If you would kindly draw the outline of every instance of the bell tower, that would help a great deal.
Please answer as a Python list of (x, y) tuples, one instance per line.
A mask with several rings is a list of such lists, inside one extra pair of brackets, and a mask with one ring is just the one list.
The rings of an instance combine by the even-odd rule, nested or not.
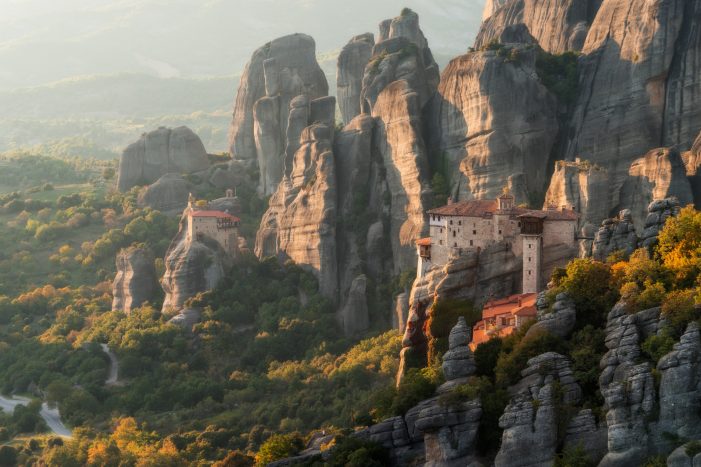
[(522, 252), (523, 266), (522, 293), (538, 293), (541, 289), (543, 234), (543, 229), (544, 215), (532, 214), (527, 214), (519, 217), (521, 224), (521, 235), (523, 243), (523, 254)]

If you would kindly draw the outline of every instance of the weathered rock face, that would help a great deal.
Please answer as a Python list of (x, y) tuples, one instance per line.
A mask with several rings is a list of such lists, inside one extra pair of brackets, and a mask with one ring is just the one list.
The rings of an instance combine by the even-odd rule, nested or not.
[(540, 82), (535, 72), (535, 50), (521, 45), (510, 44), (518, 56), (518, 61), (503, 57), (492, 50), (468, 53), (453, 60), (443, 72), (437, 94), (434, 98), (430, 108), (429, 150), (433, 157), (441, 157), (449, 174), (454, 174), (450, 181), (453, 196), (462, 199), (496, 198), (503, 190), (506, 179), (515, 174), (523, 174), (527, 184), (521, 191), (514, 194), (518, 202), (527, 202), (531, 196), (544, 192), (547, 179), (548, 161), (558, 133), (557, 100)]
[(128, 314), (133, 308), (137, 308), (150, 301), (156, 297), (158, 284), (156, 273), (153, 253), (149, 249), (132, 247), (120, 250), (116, 258), (116, 267), (117, 273), (113, 285), (113, 294), (112, 311), (120, 310)]
[(292, 131), (289, 136), (288, 120), (295, 107), (291, 105), (294, 99), (301, 95), (314, 99), (328, 95), (328, 84), (315, 56), (315, 42), (311, 37), (301, 34), (294, 34), (276, 39), (255, 51), (242, 76), (234, 105), (233, 118), (230, 130), (230, 151), (233, 158), (257, 164), (260, 170), (259, 190), (264, 194), (273, 193), (282, 177), (286, 160), (286, 143), (299, 139), (299, 133)]
[(416, 255), (414, 241), (427, 232), (426, 214), (430, 189), (428, 182), (428, 163), (419, 118), (421, 110), (418, 94), (412, 90), (407, 81), (402, 80), (393, 82), (380, 93), (373, 109), (373, 115), (377, 122), (377, 130), (375, 134), (375, 143), (381, 155), (386, 172), (386, 179), (391, 197), (391, 219), (390, 236), (396, 273), (415, 267)]
[(566, 338), (573, 332), (576, 322), (576, 309), (573, 301), (564, 293), (558, 294), (554, 303), (551, 311), (548, 310), (544, 292), (539, 295), (536, 305), (538, 309), (537, 316), (537, 321), (529, 329), (526, 335), (531, 336), (541, 332), (545, 332), (562, 338)]
[(691, 187), (693, 198), (695, 201), (695, 206), (697, 209), (701, 208), (701, 132), (689, 151), (685, 151), (682, 155)]
[(361, 96), (364, 71), (371, 57), (374, 44), (374, 37), (370, 32), (353, 38), (341, 51), (338, 58), (337, 71), (337, 95), (338, 103), (344, 124), (348, 124), (361, 113)]
[(140, 206), (147, 206), (155, 210), (164, 211), (182, 211), (187, 205), (189, 193), (193, 190), (191, 184), (187, 181), (179, 174), (170, 173), (162, 176), (154, 183), (145, 188), (139, 195), (138, 202)]
[(232, 258), (219, 245), (216, 241), (205, 238), (200, 241), (193, 238), (188, 240), (185, 230), (186, 222), (181, 222), (181, 229), (166, 253), (165, 262), (166, 270), (161, 281), (161, 285), (166, 294), (163, 305), (163, 312), (180, 311), (186, 301), (199, 293), (215, 288), (223, 278), (232, 264)]
[[(674, 433), (685, 439), (701, 439), (701, 417), (699, 413), (701, 397), (701, 339), (698, 323), (692, 322), (674, 347), (673, 351), (661, 358), (656, 367), (661, 374), (659, 390), (659, 420), (657, 428), (658, 433)], [(658, 441), (665, 442), (664, 437)]]
[(583, 47), (588, 29), (588, 25), (598, 6), (598, 2), (585, 0), (510, 0), (506, 1), (490, 1), (486, 2), (483, 16), (484, 20), (476, 39), (474, 47), (479, 50), (498, 38), (507, 27), (519, 24), (524, 24), (530, 33), (545, 51), (555, 54), (559, 54), (568, 51), (578, 51)]
[(336, 302), (338, 295), (338, 281), (336, 251), (336, 179), (334, 155), (332, 149), (334, 126), (318, 123), (305, 128), (300, 139), (300, 147), (295, 153), (291, 172), (289, 177), (284, 178), (270, 201), (270, 207), (264, 216), (257, 235), (255, 252), (258, 257), (275, 256), (291, 259), (301, 266), (309, 268), (319, 279), (320, 292)]
[(364, 275), (359, 275), (353, 281), (348, 293), (348, 296), (341, 312), (342, 325), (346, 335), (353, 335), (367, 330), (369, 326), (369, 317), (367, 301), (367, 277)]
[(119, 190), (124, 192), (135, 186), (153, 183), (162, 176), (169, 173), (191, 173), (206, 170), (209, 166), (208, 156), (200, 139), (193, 131), (184, 126), (173, 129), (163, 127), (145, 134), (136, 142), (128, 146), (121, 155), (117, 184)]
[(648, 213), (648, 207), (653, 200), (660, 200), (675, 197), (682, 206), (693, 203), (693, 198), (690, 185), (682, 158), (676, 149), (659, 148), (651, 150), (643, 157), (634, 161), (629, 170), (629, 178), (624, 182), (620, 197), (620, 205), (631, 211), (632, 219), (636, 229), (642, 230)]
[[(540, 466), (551, 465), (557, 449), (558, 440), (557, 405), (577, 405), (581, 398), (581, 389), (574, 379), (568, 358), (554, 352), (550, 352), (535, 357), (528, 361), (528, 367), (521, 373), (523, 378), (511, 391), (514, 395), (499, 421), (500, 427), (504, 428), (501, 447), (495, 459), (495, 465), (499, 467), (516, 466)], [(559, 391), (554, 388), (557, 380)]]
[(587, 162), (579, 161), (573, 162), (557, 161), (555, 167), (545, 199), (544, 207), (553, 206), (562, 206), (573, 207), (580, 215), (580, 223), (583, 225), (587, 223), (597, 224), (603, 219), (610, 217), (609, 208), (606, 198), (598, 195), (608, 192), (609, 176), (607, 170), (600, 166), (593, 165)]
[[(689, 83), (688, 90), (693, 91), (697, 76), (686, 78), (687, 72), (681, 69), (687, 58), (695, 54), (686, 48), (696, 44), (688, 35), (693, 20), (687, 14), (689, 9), (697, 8), (698, 1), (668, 0), (647, 1), (643, 0), (604, 0), (590, 28), (579, 64), (580, 75), (579, 92), (570, 127), (566, 155), (567, 161), (579, 156), (606, 168), (610, 175), (610, 186), (607, 205), (611, 208), (624, 205), (618, 201), (622, 185), (627, 179), (630, 166), (636, 158), (653, 148), (668, 144), (677, 144), (683, 149), (688, 148), (698, 130), (689, 128), (677, 133), (681, 139), (665, 137), (665, 126), (672, 122), (688, 122), (688, 104), (694, 105), (695, 99), (679, 89), (679, 83)], [(689, 97), (685, 103), (670, 104), (668, 92)], [(671, 68), (679, 71), (680, 80), (668, 85)], [(689, 37), (688, 41), (681, 41), (682, 37)]]
[(652, 201), (648, 208), (649, 213), (645, 221), (645, 227), (641, 239), (640, 246), (648, 247), (654, 245), (657, 241), (658, 236), (664, 225), (669, 217), (676, 217), (680, 212), (680, 206), (677, 198), (666, 198), (668, 199)]
[(631, 214), (629, 210), (622, 210), (617, 218), (605, 219), (596, 233), (593, 244), (591, 254), (594, 258), (601, 261), (605, 261), (608, 256), (615, 252), (622, 251), (625, 255), (629, 255), (638, 247), (638, 237), (633, 224)]
[(650, 432), (647, 426), (656, 404), (656, 392), (650, 362), (638, 363), (641, 352), (640, 345), (644, 339), (658, 331), (659, 307), (633, 314), (627, 314), (625, 303), (619, 303), (609, 312), (606, 330), (606, 347), (609, 349), (601, 361), (602, 372), (599, 379), (600, 388), (605, 400), (605, 406), (608, 410), (607, 416), (608, 434), (608, 452), (599, 465), (606, 466), (639, 465), (647, 455)]

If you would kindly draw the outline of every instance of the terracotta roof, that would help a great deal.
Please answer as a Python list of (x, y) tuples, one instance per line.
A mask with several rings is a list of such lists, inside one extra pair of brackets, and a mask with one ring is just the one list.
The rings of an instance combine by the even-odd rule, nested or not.
[(190, 217), (200, 217), (213, 218), (228, 219), (237, 222), (241, 221), (239, 218), (228, 213), (222, 211), (208, 210), (196, 210), (189, 213)]
[(427, 237), (419, 239), (414, 242), (418, 245), (423, 246), (430, 246), (431, 244), (431, 237)]
[(518, 217), (534, 217), (543, 219), (551, 221), (573, 221), (579, 219), (579, 214), (575, 211), (570, 209), (558, 210), (553, 209), (549, 210), (531, 210), (523, 213)]
[(537, 293), (514, 295), (501, 299), (493, 300), (486, 303), (482, 312), (482, 318), (485, 319), (507, 314), (522, 316), (535, 316), (536, 312), (535, 302), (536, 304)]
[(492, 214), (498, 209), (498, 202), (495, 200), (472, 200), (466, 201), (458, 202), (437, 208), (428, 211), (429, 214), (437, 214), (447, 216), (457, 216), (482, 217), (488, 214)]

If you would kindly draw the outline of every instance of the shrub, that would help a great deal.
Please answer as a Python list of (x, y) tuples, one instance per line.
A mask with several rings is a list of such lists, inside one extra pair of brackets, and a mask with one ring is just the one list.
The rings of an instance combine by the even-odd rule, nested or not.
[(476, 374), (483, 376), (493, 377), (495, 369), (502, 346), (502, 339), (498, 336), (478, 345), (474, 351), (474, 355), (476, 366)]
[(687, 325), (700, 317), (699, 309), (695, 306), (695, 290), (686, 290), (672, 291), (667, 295), (662, 304), (662, 316), (666, 318), (672, 336), (675, 340), (679, 339), (686, 329)]
[(380, 467), (390, 465), (389, 453), (379, 444), (368, 440), (364, 440), (354, 437), (345, 437), (337, 441), (330, 457), (324, 465), (331, 467)]
[(451, 299), (438, 301), (432, 306), (427, 323), (429, 344), (428, 351), (429, 353), (428, 358), (429, 364), (440, 362), (440, 358), (448, 349), (448, 337), (452, 328), (457, 324), (459, 317), (464, 317), (469, 328), (481, 319), (481, 314), (473, 305), (470, 301), (464, 300)]
[(566, 447), (562, 453), (555, 457), (554, 467), (587, 467), (594, 466), (594, 464), (581, 444), (574, 447)]
[(565, 346), (563, 341), (558, 337), (545, 331), (541, 331), (522, 338), (514, 347), (512, 351), (508, 353), (502, 352), (499, 356), (495, 370), (495, 378), (496, 382), (499, 387), (506, 387), (516, 383), (520, 377), (521, 371), (526, 368), (528, 360), (543, 353), (551, 351), (561, 353), (565, 353)]
[(537, 55), (536, 60), (536, 71), (543, 85), (551, 91), (558, 99), (562, 103), (568, 106), (574, 103), (577, 95), (578, 81), (577, 61), (578, 55), (573, 52), (568, 52), (558, 55), (554, 55), (540, 50)]
[(377, 392), (374, 396), (372, 415), (376, 421), (380, 421), (390, 417), (404, 414), (411, 408), (421, 401), (432, 396), (441, 381), (441, 377), (440, 370), (436, 367), (429, 367), (421, 369), (413, 368), (407, 371), (398, 387), (391, 387), (385, 388)]
[(688, 443), (684, 446), (686, 455), (691, 458), (693, 459), (697, 454), (701, 453), (701, 441), (696, 440)]
[(274, 434), (263, 443), (255, 457), (255, 466), (264, 466), (272, 462), (292, 456), (301, 451), (304, 447), (303, 438), (297, 433), (292, 434)]
[(668, 219), (658, 237), (658, 244), (657, 251), (662, 259), (663, 263), (675, 276), (675, 282), (679, 288), (688, 287), (692, 285), (701, 272), (701, 212), (696, 211), (692, 205), (682, 209), (679, 215)]
[(663, 329), (662, 333), (657, 335), (651, 335), (645, 340), (641, 346), (642, 351), (653, 360), (652, 361), (657, 362), (666, 354), (673, 350), (673, 346), (676, 340), (669, 334), (668, 329)]

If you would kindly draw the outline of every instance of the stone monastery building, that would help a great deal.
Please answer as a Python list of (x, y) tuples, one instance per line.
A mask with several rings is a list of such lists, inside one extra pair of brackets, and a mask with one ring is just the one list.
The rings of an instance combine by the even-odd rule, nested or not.
[(505, 242), (515, 256), (523, 259), (523, 282), (522, 293), (537, 293), (543, 288), (542, 268), (542, 255), (543, 247), (554, 244), (576, 245), (576, 234), (578, 215), (574, 210), (554, 207), (543, 210), (533, 210), (515, 206), (513, 196), (507, 191), (496, 200), (475, 200), (452, 203), (445, 206), (428, 211), (430, 226), (430, 237), (417, 240), (418, 260), (417, 272), (420, 278), (429, 270), (436, 267), (443, 267), (451, 258), (458, 257), (470, 249), (482, 249), (491, 244), (498, 242)]
[[(187, 231), (186, 235), (188, 240), (194, 239), (199, 241), (206, 237), (217, 242), (227, 252), (232, 255), (236, 254), (238, 247), (238, 230), (240, 223), (239, 218), (225, 211), (215, 210), (204, 208), (198, 208), (194, 203), (194, 199), (191, 194), (188, 205), (185, 211), (187, 218)], [(227, 197), (233, 196), (230, 189), (227, 193)]]

